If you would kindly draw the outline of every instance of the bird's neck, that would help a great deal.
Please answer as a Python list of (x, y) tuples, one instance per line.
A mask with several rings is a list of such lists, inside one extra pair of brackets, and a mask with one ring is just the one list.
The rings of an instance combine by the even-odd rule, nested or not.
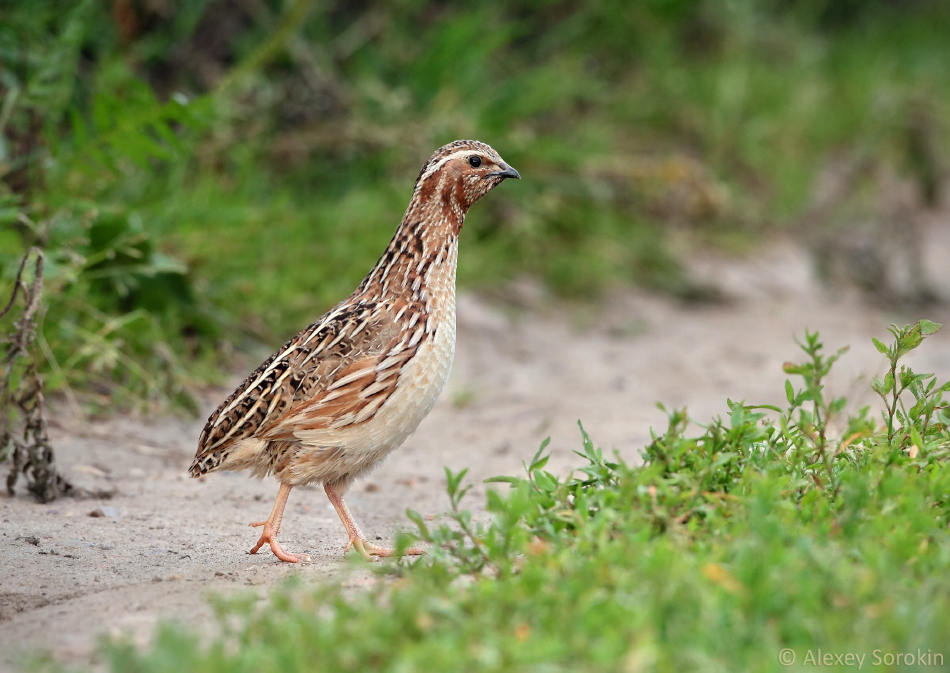
[(417, 186), (403, 219), (392, 239), (376, 265), (363, 282), (357, 292), (367, 298), (380, 299), (385, 297), (400, 296), (410, 300), (430, 302), (433, 291), (440, 294), (450, 291), (454, 296), (458, 239), (468, 208), (461, 206), (453, 189), (428, 190), (424, 184)]

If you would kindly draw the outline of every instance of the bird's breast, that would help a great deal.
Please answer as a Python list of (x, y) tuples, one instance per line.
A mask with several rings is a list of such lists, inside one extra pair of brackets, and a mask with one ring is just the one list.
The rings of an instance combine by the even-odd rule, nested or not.
[(456, 338), (456, 311), (455, 290), (457, 245), (451, 245), (440, 263), (431, 266), (423, 286), (426, 311), (426, 336), (414, 357), (407, 362), (399, 376), (397, 388), (377, 414), (385, 426), (392, 428), (393, 435), (389, 443), (394, 448), (403, 442), (415, 429), (432, 408), (448, 380), (454, 359)]
[(416, 298), (424, 303), (425, 310), (419, 320), (425, 320), (425, 335), (416, 352), (401, 368), (395, 389), (371, 418), (336, 435), (337, 445), (344, 447), (347, 453), (362, 456), (367, 463), (377, 462), (403, 443), (431, 410), (448, 380), (454, 359), (456, 335), (456, 312), (455, 289), (457, 245), (450, 245), (437, 264), (431, 264)]

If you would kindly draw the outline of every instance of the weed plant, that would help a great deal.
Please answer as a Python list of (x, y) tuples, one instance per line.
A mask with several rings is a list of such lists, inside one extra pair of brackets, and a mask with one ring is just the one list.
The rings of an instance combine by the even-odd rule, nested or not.
[(487, 492), (490, 523), (476, 523), (464, 504), (464, 473), (446, 472), (451, 509), (448, 521), (432, 526), (410, 511), (418, 531), (401, 540), (402, 546), (421, 539), (431, 550), (418, 561), (384, 565), (379, 573), (396, 578), (364, 594), (345, 596), (337, 586), (315, 590), (292, 583), (272, 594), (265, 610), (251, 597), (217, 603), (222, 634), (209, 644), (175, 627), (163, 627), (150, 649), (115, 643), (106, 649), (113, 671), (704, 671), (774, 671), (806, 669), (825, 654), (852, 655), (850, 670), (948, 670), (950, 619), (950, 439), (945, 385), (902, 364), (902, 359), (940, 326), (923, 321), (891, 330), (895, 342), (877, 346), (888, 359), (894, 384), (874, 382), (886, 403), (881, 422), (866, 408), (842, 420), (843, 399), (827, 399), (823, 382), (838, 355), (826, 356), (817, 334), (805, 332), (803, 363), (785, 366), (801, 383), (786, 382), (788, 407), (759, 407), (728, 401), (729, 413), (691, 434), (685, 410), (670, 411), (667, 431), (654, 434), (638, 466), (605, 458), (582, 429), (581, 468), (565, 479), (546, 471), (545, 443), (525, 466), (525, 476), (493, 478), (511, 488)]

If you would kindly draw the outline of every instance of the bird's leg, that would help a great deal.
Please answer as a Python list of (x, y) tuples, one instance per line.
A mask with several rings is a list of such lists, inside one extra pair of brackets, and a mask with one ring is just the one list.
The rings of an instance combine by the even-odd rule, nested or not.
[(265, 543), (269, 544), (272, 551), (277, 558), (283, 561), (293, 563), (313, 560), (307, 555), (297, 555), (286, 552), (282, 549), (277, 539), (285, 506), (292, 486), (282, 482), (272, 511), (267, 521), (251, 523), (251, 527), (264, 527), (262, 534), (255, 546), (249, 552), (254, 555)]
[[(344, 484), (337, 483), (333, 484), (324, 484), (325, 491), (331, 503), (334, 507), (349, 536), (349, 541), (343, 553), (354, 547), (366, 561), (372, 561), (372, 556), (387, 557), (395, 553), (394, 549), (373, 544), (369, 542), (358, 526), (343, 499)], [(405, 555), (419, 555), (425, 552), (415, 546), (405, 550)]]

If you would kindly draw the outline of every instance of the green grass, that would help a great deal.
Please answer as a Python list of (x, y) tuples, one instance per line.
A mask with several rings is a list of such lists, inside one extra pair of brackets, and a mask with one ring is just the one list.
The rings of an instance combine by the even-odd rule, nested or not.
[[(920, 164), (913, 140), (923, 132), (926, 156), (945, 157), (950, 151), (950, 84), (943, 65), (950, 61), (950, 14), (938, 2), (891, 8), (887, 3), (755, 2), (539, 3), (529, 0), (500, 4), (397, 2), (362, 11), (346, 3), (301, 3), (258, 2), (255, 21), (227, 22), (213, 3), (184, 3), (159, 15), (133, 2), (138, 34), (94, 2), (74, 3), (66, 13), (50, 0), (11, 3), (0, 18), (0, 57), (5, 60), (0, 168), (0, 277), (11, 279), (20, 253), (39, 242), (56, 262), (45, 325), (48, 386), (103, 390), (103, 404), (186, 402), (187, 391), (213, 376), (229, 347), (281, 343), (348, 293), (376, 259), (401, 217), (419, 166), (438, 145), (463, 136), (491, 142), (526, 178), (496, 191), (473, 211), (462, 237), (459, 283), (468, 288), (496, 288), (516, 277), (533, 275), (563, 297), (592, 297), (615, 285), (637, 284), (686, 297), (695, 295), (667, 231), (686, 232), (687, 248), (723, 244), (748, 250), (760, 234), (793, 225), (809, 207), (816, 175), (832, 156), (862, 156), (920, 182), (934, 166)], [(138, 257), (120, 250), (132, 236)], [(124, 234), (96, 238), (95, 227)], [(51, 358), (71, 364), (58, 375)]]
[[(690, 434), (685, 410), (671, 412), (668, 430), (655, 434), (639, 466), (606, 459), (584, 433), (580, 454), (582, 467), (565, 480), (545, 471), (544, 445), (526, 465), (526, 476), (494, 479), (511, 487), (487, 494), (491, 522), (477, 525), (464, 507), (464, 473), (447, 475), (452, 511), (434, 528), (413, 512), (420, 539), (432, 545), (430, 554), (414, 562), (384, 564), (379, 573), (397, 578), (367, 592), (345, 596), (338, 586), (309, 587), (293, 582), (272, 592), (264, 608), (250, 595), (216, 603), (222, 632), (209, 643), (173, 626), (164, 626), (148, 649), (115, 642), (104, 648), (112, 671), (175, 671), (774, 671), (789, 670), (778, 658), (792, 652), (798, 663), (790, 670), (806, 670), (825, 654), (855, 655), (850, 669), (889, 670), (949, 670), (946, 634), (950, 631), (950, 417), (941, 394), (950, 387), (906, 368), (898, 361), (939, 327), (924, 321), (895, 331), (894, 345), (879, 347), (890, 362), (889, 375), (873, 384), (887, 405), (882, 425), (864, 410), (850, 419), (837, 418), (845, 401), (824, 398), (823, 381), (837, 356), (825, 356), (817, 334), (806, 334), (804, 363), (785, 366), (802, 384), (787, 383), (787, 408), (762, 408), (729, 401), (729, 413)], [(828, 422), (845, 429), (833, 438)], [(911, 667), (902, 659), (915, 652)]]

